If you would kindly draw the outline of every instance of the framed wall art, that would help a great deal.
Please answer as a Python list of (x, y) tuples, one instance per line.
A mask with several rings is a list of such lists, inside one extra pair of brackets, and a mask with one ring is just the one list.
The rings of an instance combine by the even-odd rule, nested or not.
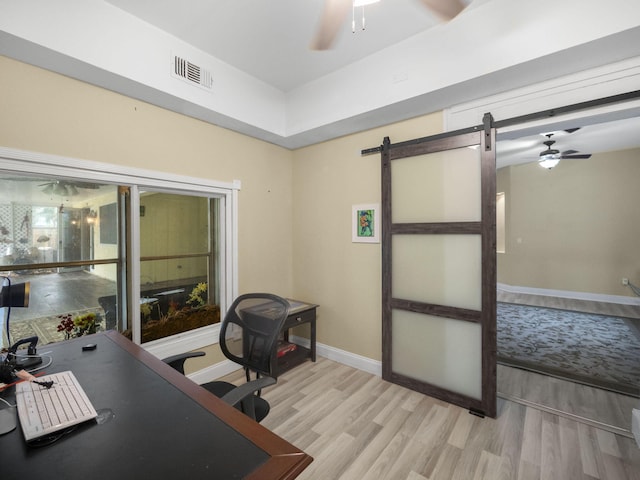
[(352, 242), (357, 243), (380, 243), (379, 204), (361, 204), (352, 206)]

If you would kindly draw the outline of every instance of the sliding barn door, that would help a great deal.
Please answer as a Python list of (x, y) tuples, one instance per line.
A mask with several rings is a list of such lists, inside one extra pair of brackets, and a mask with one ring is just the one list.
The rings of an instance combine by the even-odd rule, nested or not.
[(484, 126), (392, 145), (387, 137), (382, 147), (383, 287), (383, 378), (387, 380), (464, 407), (479, 415), (496, 416), (496, 312), (495, 195), (495, 133), (491, 126), (491, 117), (487, 114)]

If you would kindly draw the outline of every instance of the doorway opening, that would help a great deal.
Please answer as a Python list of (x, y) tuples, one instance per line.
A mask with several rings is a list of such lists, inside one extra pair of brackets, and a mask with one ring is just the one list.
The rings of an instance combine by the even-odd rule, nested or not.
[[(640, 232), (640, 215), (637, 211), (637, 185), (640, 178), (640, 114), (632, 109), (625, 118), (608, 119), (585, 111), (583, 118), (551, 117), (534, 125), (520, 122), (502, 130), (498, 127), (497, 158), (497, 191), (505, 193), (505, 248), (497, 254), (498, 287), (497, 292), (498, 396), (569, 416), (625, 436), (631, 436), (631, 411), (639, 405), (640, 300), (623, 281), (640, 283), (637, 242)], [(539, 164), (546, 150), (558, 150), (559, 163), (549, 169)]]

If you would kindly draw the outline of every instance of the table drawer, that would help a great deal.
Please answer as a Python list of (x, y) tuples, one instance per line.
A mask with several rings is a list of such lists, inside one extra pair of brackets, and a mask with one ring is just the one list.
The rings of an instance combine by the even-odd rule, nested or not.
[(292, 328), (298, 325), (310, 322), (314, 320), (316, 315), (315, 308), (314, 309), (292, 314), (286, 319), (284, 326), (285, 329)]

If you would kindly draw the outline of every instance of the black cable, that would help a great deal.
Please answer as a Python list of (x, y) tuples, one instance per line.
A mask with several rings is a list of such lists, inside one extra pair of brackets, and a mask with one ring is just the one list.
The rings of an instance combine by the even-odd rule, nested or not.
[(48, 390), (49, 389), (53, 386), (54, 382), (50, 380), (48, 381), (43, 381), (33, 380), (33, 383), (37, 384), (44, 387)]
[(44, 447), (50, 445), (54, 443), (63, 437), (74, 431), (78, 427), (75, 425), (67, 428), (61, 431), (46, 435), (30, 441), (26, 444), (30, 447), (37, 448)]
[[(9, 309), (7, 310), (6, 321), (6, 331), (8, 346), (9, 348), (11, 345), (10, 333), (9, 324), (9, 320), (11, 311), (11, 307), (10, 305), (5, 308)], [(7, 276), (0, 276), (8, 283), (7, 287), (10, 289), (11, 285), (11, 281), (9, 277)], [(1, 287), (4, 288), (4, 285)]]
[(10, 331), (9, 323), (11, 310), (11, 306), (9, 306), (5, 308), (7, 308), (6, 323), (6, 330), (7, 340), (8, 346), (11, 346), (11, 342)]

